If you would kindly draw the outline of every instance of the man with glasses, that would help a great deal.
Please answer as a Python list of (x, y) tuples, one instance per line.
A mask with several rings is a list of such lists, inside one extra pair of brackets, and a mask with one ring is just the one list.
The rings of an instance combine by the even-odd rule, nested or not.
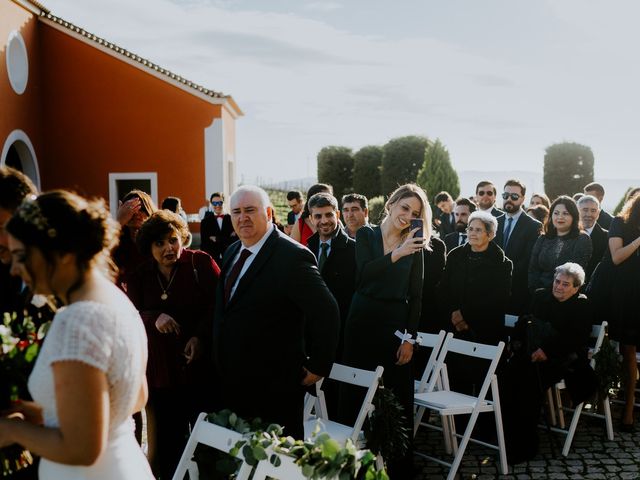
[(533, 247), (541, 231), (542, 224), (527, 214), (522, 207), (525, 200), (526, 188), (524, 184), (518, 180), (512, 179), (505, 183), (502, 194), (504, 215), (498, 218), (498, 228), (494, 242), (503, 249), (506, 255), (513, 263), (512, 286), (510, 299), (508, 305), (507, 314), (520, 315), (526, 312), (530, 304), (530, 295), (528, 287), (528, 268)]
[(222, 192), (216, 192), (211, 195), (210, 200), (213, 212), (205, 216), (201, 223), (200, 229), (201, 237), (201, 250), (210, 254), (218, 265), (221, 265), (222, 256), (227, 247), (237, 240), (237, 235), (233, 228), (230, 215), (224, 213), (224, 196)]
[(495, 186), (489, 181), (484, 180), (477, 184), (475, 198), (480, 211), (487, 211), (496, 218), (500, 218), (505, 213), (494, 206), (497, 199), (497, 191)]

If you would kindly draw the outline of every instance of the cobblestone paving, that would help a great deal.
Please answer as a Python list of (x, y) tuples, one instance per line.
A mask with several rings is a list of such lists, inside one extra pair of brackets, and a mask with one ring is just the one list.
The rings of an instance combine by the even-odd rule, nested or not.
[[(569, 454), (566, 458), (560, 455), (565, 436), (557, 433), (548, 433), (544, 429), (540, 429), (540, 452), (531, 462), (510, 466), (509, 475), (499, 475), (497, 452), (474, 444), (469, 446), (458, 475), (459, 479), (470, 479), (485, 480), (498, 478), (502, 480), (548, 479), (640, 479), (640, 425), (636, 433), (620, 433), (616, 428), (619, 423), (620, 407), (613, 406), (614, 440), (610, 441), (606, 438), (604, 420), (582, 416)], [(445, 459), (441, 433), (422, 428), (416, 440), (416, 450), (421, 450)], [(416, 456), (416, 466), (421, 473), (414, 478), (445, 479), (448, 472), (446, 468)]]

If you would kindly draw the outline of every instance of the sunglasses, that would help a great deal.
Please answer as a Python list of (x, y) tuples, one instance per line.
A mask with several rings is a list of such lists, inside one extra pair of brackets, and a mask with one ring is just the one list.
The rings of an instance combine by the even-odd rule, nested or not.
[(485, 195), (490, 197), (494, 195), (494, 192), (490, 190), (488, 191), (481, 190), (477, 192), (478, 197), (479, 196), (485, 196)]
[(521, 195), (516, 193), (510, 193), (504, 192), (502, 195), (503, 200), (506, 200), (510, 198), (511, 200), (516, 201), (520, 199), (521, 197)]
[(223, 205), (223, 201), (213, 201), (210, 203), (214, 206), (221, 206)]

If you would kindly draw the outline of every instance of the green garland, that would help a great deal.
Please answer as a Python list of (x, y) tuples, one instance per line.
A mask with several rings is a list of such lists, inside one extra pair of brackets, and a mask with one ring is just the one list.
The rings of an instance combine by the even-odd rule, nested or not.
[(610, 340), (608, 335), (605, 335), (603, 342), (599, 350), (593, 357), (596, 363), (594, 370), (599, 382), (599, 389), (600, 398), (605, 398), (606, 395), (615, 395), (619, 387), (622, 375), (622, 368), (619, 355)]
[(409, 432), (406, 426), (406, 417), (403, 409), (393, 392), (383, 386), (382, 381), (374, 397), (373, 404), (375, 408), (364, 428), (367, 448), (387, 459), (401, 457), (407, 450), (409, 446)]

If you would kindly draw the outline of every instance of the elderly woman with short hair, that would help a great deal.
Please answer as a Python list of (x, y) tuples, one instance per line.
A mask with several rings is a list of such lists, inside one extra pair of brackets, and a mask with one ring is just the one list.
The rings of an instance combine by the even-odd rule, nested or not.
[(556, 267), (551, 288), (538, 289), (533, 296), (532, 315), (523, 316), (519, 319), (512, 337), (512, 356), (499, 377), (501, 402), (509, 462), (513, 464), (529, 460), (535, 456), (538, 448), (537, 425), (544, 392), (558, 381), (564, 379), (574, 404), (582, 402), (595, 391), (594, 375), (588, 363), (587, 351), (592, 322), (591, 308), (587, 297), (579, 292), (586, 276), (581, 265), (569, 262)]
[(504, 317), (510, 292), (512, 263), (504, 254), (501, 248), (493, 242), (497, 227), (497, 219), (487, 212), (477, 211), (470, 215), (467, 230), (468, 243), (453, 249), (448, 255), (444, 273), (440, 286), (443, 310), (449, 327), (456, 335), (466, 339), (494, 345), (504, 338)]

